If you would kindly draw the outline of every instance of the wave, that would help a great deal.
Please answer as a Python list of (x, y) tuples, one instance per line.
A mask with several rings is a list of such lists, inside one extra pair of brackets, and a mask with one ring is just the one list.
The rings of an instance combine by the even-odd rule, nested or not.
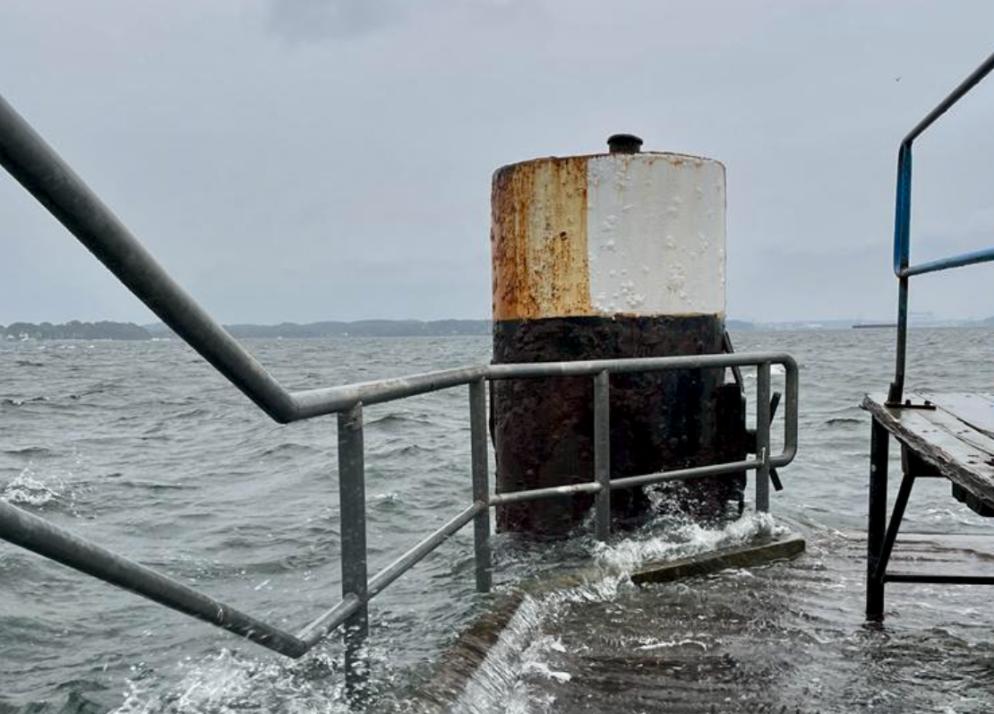
[(0, 405), (19, 407), (26, 405), (24, 404), (49, 401), (49, 398), (45, 396), (38, 396), (36, 397), (24, 398), (20, 399), (16, 398), (4, 398), (0, 399)]
[(433, 426), (436, 424), (426, 416), (414, 416), (397, 412), (392, 412), (373, 419), (367, 420), (366, 427), (372, 426), (387, 427), (412, 425), (425, 426)]
[(865, 422), (861, 419), (853, 417), (833, 417), (835, 418), (830, 418), (825, 421), (825, 425), (863, 425)]
[(26, 447), (3, 450), (3, 453), (18, 456), (32, 457), (45, 456), (51, 456), (56, 453), (52, 450), (44, 447), (36, 446), (29, 446)]
[(184, 672), (181, 681), (168, 691), (157, 691), (158, 679), (137, 676), (129, 680), (124, 701), (113, 714), (160, 714), (165, 712), (199, 714), (239, 714), (245, 711), (270, 712), (305, 712), (346, 713), (350, 711), (344, 696), (344, 684), (337, 661), (328, 653), (318, 652), (295, 661), (251, 658), (223, 648), (218, 654), (183, 663)]
[(310, 454), (319, 453), (320, 450), (310, 445), (293, 442), (284, 442), (265, 449), (261, 454), (263, 456), (270, 456), (275, 455), (292, 456), (298, 454)]
[[(30, 469), (26, 468), (14, 479), (6, 485), (0, 493), (0, 499), (15, 505), (23, 505), (35, 507), (41, 507), (64, 500), (63, 493), (34, 475)], [(62, 487), (64, 491), (64, 484), (57, 484)]]

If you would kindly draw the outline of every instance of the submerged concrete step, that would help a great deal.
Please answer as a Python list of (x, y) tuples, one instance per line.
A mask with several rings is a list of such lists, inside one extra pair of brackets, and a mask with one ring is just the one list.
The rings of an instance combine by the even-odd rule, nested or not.
[[(517, 676), (517, 671), (488, 671), (486, 678), (473, 677), (487, 661), (506, 658), (509, 652), (523, 652), (534, 638), (540, 634), (542, 616), (537, 603), (543, 599), (597, 581), (611, 574), (588, 567), (520, 584), (510, 591), (498, 595), (489, 609), (474, 620), (455, 640), (439, 659), (430, 680), (418, 690), (408, 711), (430, 712), (474, 710), (461, 708), (459, 703), (477, 698), (472, 688), (496, 690), (511, 684), (510, 680)], [(646, 563), (630, 575), (632, 582), (641, 585), (691, 578), (730, 568), (752, 568), (795, 557), (805, 551), (805, 540), (797, 534), (789, 533), (778, 536), (757, 538), (746, 544), (720, 548), (672, 560)]]
[(755, 567), (776, 561), (796, 557), (805, 551), (805, 541), (801, 536), (794, 534), (787, 534), (780, 537), (740, 546), (724, 548), (697, 554), (681, 559), (646, 564), (631, 575), (631, 580), (637, 584), (667, 582), (679, 579), (703, 575), (729, 568), (744, 568)]

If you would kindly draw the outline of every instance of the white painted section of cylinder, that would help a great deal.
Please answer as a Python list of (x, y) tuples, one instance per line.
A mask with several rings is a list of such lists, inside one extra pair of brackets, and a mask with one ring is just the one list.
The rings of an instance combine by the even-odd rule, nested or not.
[(719, 162), (695, 157), (666, 154), (613, 154), (589, 157), (587, 168), (587, 241), (591, 306), (596, 313), (650, 315), (725, 314), (725, 169)]

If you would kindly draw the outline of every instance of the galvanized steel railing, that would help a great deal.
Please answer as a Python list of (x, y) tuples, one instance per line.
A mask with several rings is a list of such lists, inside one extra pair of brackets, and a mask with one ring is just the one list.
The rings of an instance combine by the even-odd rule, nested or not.
[(887, 401), (899, 404), (903, 397), (905, 377), (908, 312), (908, 281), (911, 276), (940, 271), (994, 260), (994, 247), (910, 266), (910, 236), (912, 169), (912, 145), (916, 138), (920, 135), (994, 69), (994, 54), (992, 54), (906, 135), (900, 144), (896, 196), (893, 263), (893, 270), (899, 281), (898, 329), (896, 353), (895, 378), (890, 387)]
[[(477, 590), (487, 592), (491, 588), (490, 509), (503, 504), (586, 493), (595, 494), (596, 534), (601, 540), (610, 537), (610, 491), (662, 482), (756, 471), (756, 510), (768, 511), (770, 470), (790, 463), (797, 450), (798, 374), (794, 359), (783, 353), (748, 353), (477, 366), (328, 388), (289, 392), (170, 278), (138, 241), (86, 185), (2, 98), (0, 98), (0, 163), (118, 277), (149, 308), (274, 420), (285, 423), (331, 413), (338, 414), (338, 455), (341, 526), (342, 600), (295, 634), (259, 620), (163, 574), (103, 548), (8, 503), (0, 501), (0, 538), (181, 612), (214, 624), (289, 657), (300, 657), (336, 628), (345, 623), (346, 663), (350, 679), (361, 673), (359, 651), (368, 631), (367, 602), (472, 520), (474, 524), (475, 571)], [(468, 386), (471, 433), (472, 500), (468, 506), (372, 578), (367, 574), (362, 407), (462, 385)], [(620, 373), (738, 367), (757, 367), (755, 458), (718, 464), (610, 479), (610, 375)], [(487, 442), (486, 383), (493, 380), (575, 377), (584, 376), (594, 380), (594, 480), (565, 486), (495, 494), (490, 493)], [(770, 382), (773, 363), (785, 369), (786, 406), (783, 450), (775, 455), (770, 452)]]
[[(0, 538), (150, 599), (243, 636), (281, 654), (299, 658), (331, 631), (347, 621), (347, 640), (352, 651), (368, 632), (367, 602), (469, 522), (474, 521), (475, 567), (477, 590), (487, 593), (491, 586), (490, 531), (489, 509), (504, 504), (587, 493), (595, 495), (596, 536), (602, 540), (610, 536), (610, 491), (618, 489), (754, 470), (756, 474), (756, 510), (769, 510), (769, 470), (790, 463), (797, 452), (798, 370), (791, 356), (779, 353), (730, 354), (479, 366), (336, 388), (348, 393), (350, 404), (338, 411), (338, 461), (341, 528), (342, 600), (294, 635), (276, 628), (160, 573), (96, 545), (8, 503), (0, 501)], [(472, 503), (372, 578), (367, 576), (362, 406), (436, 390), (424, 387), (438, 380), (448, 387), (468, 384), (471, 432)], [(718, 368), (757, 366), (756, 421), (756, 457), (739, 461), (610, 479), (610, 375), (621, 373)], [(587, 376), (594, 378), (594, 480), (570, 485), (496, 494), (489, 492), (485, 382), (503, 379), (574, 377)], [(784, 366), (786, 384), (784, 446), (779, 454), (770, 453), (770, 388), (772, 364)]]

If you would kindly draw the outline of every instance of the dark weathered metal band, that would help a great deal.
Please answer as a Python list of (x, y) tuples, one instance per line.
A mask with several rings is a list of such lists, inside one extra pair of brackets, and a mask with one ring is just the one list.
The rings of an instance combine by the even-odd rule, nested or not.
[[(744, 458), (746, 443), (731, 430), (727, 410), (741, 407), (740, 400), (723, 394), (724, 368), (617, 375), (610, 377), (610, 423), (611, 477), (616, 478)], [(496, 381), (493, 386), (492, 425), (496, 452), (498, 493), (590, 482), (594, 475), (593, 381), (587, 377)], [(495, 363), (521, 363), (710, 354), (723, 352), (724, 322), (720, 315), (652, 316), (586, 316), (496, 321), (493, 334)], [(581, 493), (572, 498), (508, 504), (498, 508), (497, 520), (499, 529), (551, 535), (563, 535), (583, 520), (595, 496)], [(703, 516), (720, 512), (729, 500), (738, 500), (745, 482), (742, 478), (708, 478), (686, 485), (696, 509)], [(642, 488), (614, 491), (611, 508), (616, 518), (637, 520), (649, 506)], [(726, 428), (719, 439), (719, 425)]]

